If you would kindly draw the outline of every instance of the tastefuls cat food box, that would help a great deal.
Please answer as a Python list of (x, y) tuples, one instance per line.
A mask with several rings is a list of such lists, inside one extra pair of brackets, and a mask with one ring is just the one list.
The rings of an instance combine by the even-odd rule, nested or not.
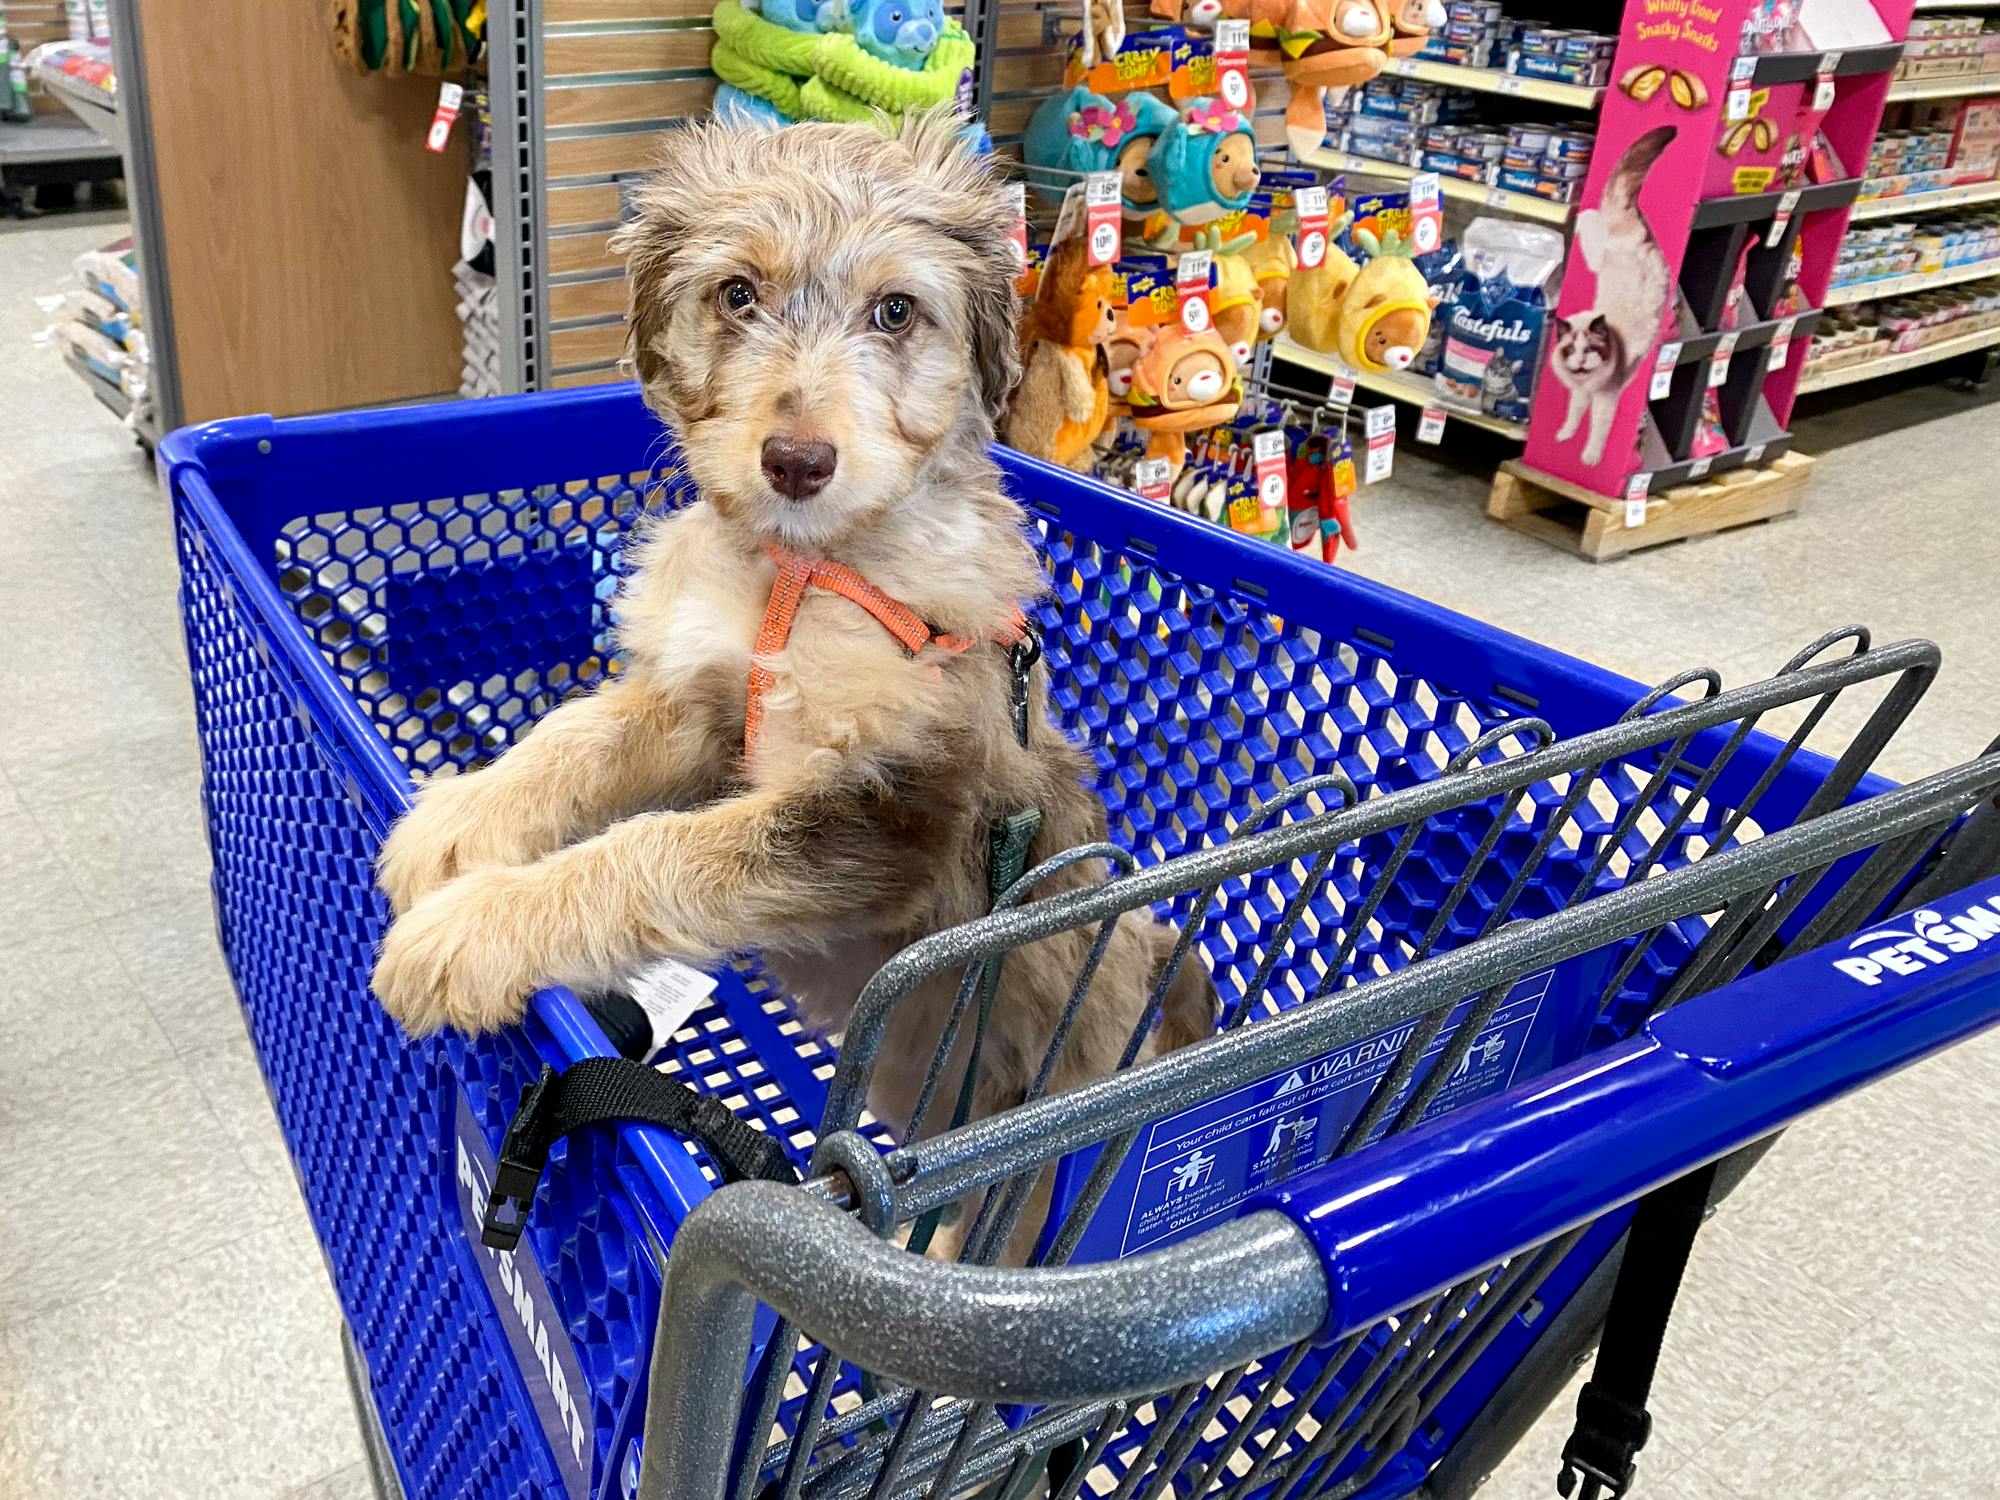
[(1526, 422), (1540, 368), (1566, 246), (1562, 235), (1549, 227), (1481, 217), (1470, 223), (1462, 238), (1463, 263), (1448, 300), (1439, 313), (1444, 329), (1435, 386), (1444, 404), (1510, 421)]

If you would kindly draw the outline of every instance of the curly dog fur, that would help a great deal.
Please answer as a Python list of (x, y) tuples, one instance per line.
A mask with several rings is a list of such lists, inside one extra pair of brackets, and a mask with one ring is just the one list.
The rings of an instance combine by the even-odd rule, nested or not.
[[(488, 768), (431, 782), (385, 844), (379, 874), (396, 914), (374, 972), (377, 995), (411, 1033), (512, 1023), (541, 983), (605, 986), (667, 954), (700, 963), (756, 947), (816, 1025), (838, 1030), (872, 971), (912, 940), (984, 913), (989, 825), (1026, 804), (1044, 811), (1034, 859), (1107, 836), (1084, 756), (1047, 722), (1045, 678), (1035, 673), (1029, 746), (1012, 732), (1007, 653), (991, 640), (1047, 583), (988, 453), (996, 417), (1019, 374), (1008, 201), (944, 116), (930, 115), (886, 133), (873, 127), (805, 124), (775, 132), (711, 123), (676, 130), (621, 239), (631, 267), (630, 357), (649, 403), (673, 429), (703, 502), (656, 521), (635, 545), (619, 608), (620, 676), (557, 709)], [(767, 543), (848, 565), (936, 628), (987, 643), (955, 656), (933, 646), (910, 658), (876, 621), (844, 597), (809, 591), (784, 648), (762, 659), (773, 677), (753, 754), (744, 756), (745, 685), (774, 576)], [(1042, 941), (1008, 959), (974, 1107), (987, 1115), (1023, 1098), (1095, 934), (1081, 930)], [(1050, 1083), (1070, 1087), (1114, 1068), (1145, 1012), (1175, 934), (1139, 913), (1120, 921)], [(957, 982), (943, 974), (912, 995), (893, 1020), (869, 1099), (879, 1117), (906, 1126)], [(829, 480), (808, 499), (788, 498), (764, 470), (763, 445), (772, 437), (830, 445), (838, 455)], [(1151, 1051), (1197, 1039), (1214, 1027), (1214, 995), (1198, 959), (1176, 976)], [(893, 295), (915, 307), (907, 327), (885, 331), (878, 310)], [(1089, 870), (1054, 877), (1037, 896), (1081, 884)]]

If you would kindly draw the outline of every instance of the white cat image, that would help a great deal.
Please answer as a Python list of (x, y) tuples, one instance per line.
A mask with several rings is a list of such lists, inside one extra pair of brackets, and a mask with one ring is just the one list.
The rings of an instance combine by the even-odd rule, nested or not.
[(1559, 320), (1550, 360), (1555, 376), (1570, 392), (1567, 414), (1556, 438), (1568, 442), (1589, 422), (1580, 457), (1585, 466), (1601, 462), (1620, 399), (1638, 364), (1646, 358), (1659, 334), (1671, 302), (1672, 278), (1663, 252), (1640, 210), (1638, 196), (1647, 175), (1676, 136), (1675, 126), (1659, 126), (1638, 137), (1623, 154), (1597, 208), (1578, 214), (1573, 241), (1583, 263), (1596, 276), (1595, 306)]

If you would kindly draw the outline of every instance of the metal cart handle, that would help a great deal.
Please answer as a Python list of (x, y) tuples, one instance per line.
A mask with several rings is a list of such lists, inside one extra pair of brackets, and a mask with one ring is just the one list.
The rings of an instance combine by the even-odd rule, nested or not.
[(1328, 1298), (1318, 1255), (1308, 1238), (1282, 1213), (1253, 1214), (1180, 1245), (1124, 1262), (1014, 1271), (944, 1262), (910, 1254), (807, 1190), (748, 1181), (717, 1191), (684, 1222), (673, 1244), (653, 1350), (639, 1500), (718, 1500), (728, 1479), (744, 1384), (719, 1373), (745, 1369), (759, 1300), (847, 1359), (892, 1380), (975, 1399), (1035, 1404), (1151, 1393), (1297, 1341), (1327, 1320)]
[(1301, 1177), (1270, 1194), (1268, 1203), (1293, 1217), (1320, 1252), (1332, 1293), (1324, 1338), (1350, 1335), (1445, 1289), (1470, 1271), (1546, 1241), (1777, 1130), (1820, 1105), (2000, 1022), (2000, 879), (1992, 879), (1689, 1001), (1652, 1020), (1635, 1037), (1519, 1087)]

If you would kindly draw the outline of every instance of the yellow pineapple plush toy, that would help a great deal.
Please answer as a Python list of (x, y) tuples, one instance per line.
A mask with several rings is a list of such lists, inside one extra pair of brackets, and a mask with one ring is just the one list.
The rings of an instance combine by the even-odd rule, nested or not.
[(1335, 329), (1335, 345), (1340, 358), (1356, 371), (1397, 372), (1409, 369), (1426, 342), (1437, 297), (1413, 263), (1414, 246), (1392, 230), (1379, 236), (1365, 228), (1355, 231), (1355, 238), (1370, 255), (1341, 297)]
[(1337, 336), (1342, 303), (1361, 268), (1334, 243), (1330, 234), (1323, 261), (1311, 269), (1301, 266), (1291, 272), (1286, 290), (1286, 327), (1292, 339), (1304, 347), (1323, 354), (1338, 354)]

